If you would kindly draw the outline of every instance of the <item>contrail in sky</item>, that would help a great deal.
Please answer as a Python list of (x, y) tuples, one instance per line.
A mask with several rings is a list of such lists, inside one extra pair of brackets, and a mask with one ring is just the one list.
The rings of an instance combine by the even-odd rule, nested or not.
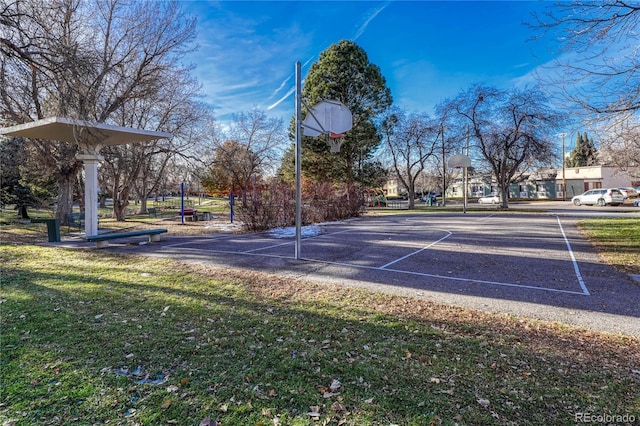
[(292, 94), (294, 93), (295, 89), (295, 87), (293, 87), (282, 97), (273, 104), (268, 107), (267, 110), (270, 110), (274, 108), (284, 101), (286, 99)]
[[(359, 28), (354, 36), (353, 41), (357, 40), (366, 30), (370, 22), (392, 2), (385, 2), (379, 6), (368, 11), (367, 15), (365, 15), (365, 19), (363, 23)], [(276, 107), (295, 92), (295, 87), (293, 87), (283, 96), (274, 103), (266, 108), (270, 110)], [(289, 75), (282, 83), (274, 92), (271, 97), (275, 96), (278, 92), (282, 90), (291, 79), (292, 75)], [(311, 57), (302, 65), (305, 66), (315, 57)]]
[[(271, 105), (267, 107), (267, 110), (270, 110), (276, 107), (291, 95), (295, 92), (295, 84), (287, 93)], [(269, 99), (273, 97), (284, 88), (294, 75), (292, 74), (288, 76), (269, 98)], [(313, 60), (316, 56), (312, 56), (300, 66), (303, 68)]]
[(357, 31), (353, 39), (353, 41), (357, 40), (365, 31), (372, 20), (390, 4), (390, 2), (386, 2), (375, 8), (370, 10), (366, 16), (365, 14), (365, 20), (364, 22)]

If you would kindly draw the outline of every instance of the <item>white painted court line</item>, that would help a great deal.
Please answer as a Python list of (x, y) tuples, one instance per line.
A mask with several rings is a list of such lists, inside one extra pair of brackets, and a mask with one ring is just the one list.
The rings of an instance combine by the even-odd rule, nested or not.
[(452, 235), (452, 232), (446, 230), (443, 232), (447, 232), (447, 235), (418, 250), (399, 258), (377, 268), (380, 269), (385, 269), (389, 266), (406, 259), (425, 250), (442, 241)]
[(247, 254), (270, 249), (279, 247), (287, 245), (291, 245), (295, 242), (291, 241), (289, 241), (282, 243), (258, 248), (239, 252), (242, 253), (247, 253)]
[(555, 215), (561, 232), (567, 247), (570, 257), (572, 261), (575, 273), (579, 283), (585, 295), (591, 295), (587, 288), (583, 280), (575, 257), (571, 246), (565, 233), (560, 220), (559, 216)]
[[(214, 241), (219, 239), (220, 238), (212, 237), (208, 237), (202, 238), (191, 238), (187, 241), (183, 242), (179, 242), (171, 244), (164, 244), (163, 247), (166, 248), (172, 248), (176, 247), (177, 248), (184, 245), (198, 244), (202, 244), (202, 243)], [(188, 236), (184, 239), (189, 238)]]
[[(311, 259), (304, 259), (317, 262), (357, 268), (386, 270), (398, 273), (451, 280), (504, 286), (556, 292), (581, 295), (590, 295), (590, 294), (581, 276), (578, 265), (559, 218), (556, 216), (557, 221), (562, 235), (568, 250), (578, 282), (583, 292), (581, 292), (520, 284), (510, 283), (455, 277), (449, 277), (438, 275), (388, 268), (389, 266), (406, 259), (434, 246), (452, 235), (452, 231), (435, 228), (431, 229), (447, 232), (447, 235), (418, 250), (401, 257), (381, 266), (375, 267), (347, 263), (326, 261)], [(483, 221), (497, 215), (495, 213), (478, 218), (478, 221)]]
[(375, 266), (357, 265), (348, 263), (336, 262), (307, 258), (303, 258), (303, 260), (332, 265), (346, 267), (350, 267), (362, 269), (380, 270), (397, 273), (404, 274), (455, 281), (502, 286), (554, 292), (577, 295), (588, 295), (582, 292), (575, 291), (533, 286), (527, 285), (484, 280), (480, 280), (469, 278), (455, 277), (451, 277), (433, 274), (416, 272), (389, 268), (383, 269)]
[(242, 255), (258, 257), (267, 257), (287, 259), (294, 259), (294, 256), (287, 256), (268, 254), (261, 253), (243, 252), (227, 250), (213, 249), (206, 249), (190, 247), (177, 247), (174, 245), (172, 246), (165, 246), (162, 248), (174, 248), (178, 250), (185, 251), (197, 252), (202, 253), (212, 253), (236, 255)]
[[(240, 253), (252, 253), (273, 248), (275, 248), (287, 245), (293, 245), (296, 241), (287, 241), (287, 242), (259, 248), (245, 251)], [(331, 233), (316, 235), (318, 236), (305, 237), (302, 241), (320, 238), (324, 236), (331, 236), (352, 231), (352, 229), (346, 229), (348, 230), (339, 231)]]
[(485, 221), (483, 220), (491, 218), (497, 214), (493, 213), (493, 214), (485, 215), (481, 217), (481, 218), (477, 220), (480, 221)]
[[(447, 230), (432, 228), (441, 231), (447, 232), (448, 234), (420, 249), (380, 266), (373, 266), (359, 265), (350, 263), (329, 261), (302, 257), (302, 260), (331, 265), (361, 269), (380, 270), (396, 273), (461, 282), (484, 284), (543, 291), (547, 291), (566, 294), (581, 295), (589, 296), (590, 294), (581, 276), (579, 268), (570, 244), (563, 228), (559, 217), (555, 215), (557, 222), (566, 245), (573, 265), (576, 276), (582, 291), (563, 290), (554, 288), (540, 287), (529, 285), (495, 281), (481, 280), (471, 278), (453, 277), (389, 268), (389, 266), (406, 259), (432, 247), (442, 241), (450, 237), (453, 233)], [(233, 254), (241, 254), (255, 256), (289, 259), (293, 259), (293, 256), (288, 256), (265, 254), (256, 252), (286, 245), (292, 245), (294, 241), (289, 241), (284, 243), (240, 252), (236, 251), (211, 249), (204, 250), (210, 253)], [(320, 235), (313, 237), (309, 237), (304, 239), (315, 239), (325, 237), (331, 237), (342, 233), (355, 232), (355, 229), (346, 229), (344, 230)], [(202, 252), (202, 249), (192, 248), (182, 248), (177, 246), (194, 243), (192, 239), (190, 243), (180, 243), (164, 246), (167, 248), (177, 248), (181, 250)], [(202, 242), (210, 242), (216, 238), (208, 238), (200, 240)], [(478, 220), (480, 221), (487, 219), (495, 215), (493, 214), (483, 217)]]

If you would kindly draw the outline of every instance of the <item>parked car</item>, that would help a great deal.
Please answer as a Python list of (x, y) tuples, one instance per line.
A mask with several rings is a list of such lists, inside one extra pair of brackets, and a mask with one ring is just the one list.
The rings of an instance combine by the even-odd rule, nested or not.
[(422, 202), (428, 202), (429, 200), (432, 202), (436, 202), (437, 199), (436, 194), (432, 193), (424, 195), (420, 198), (421, 203)]
[(594, 205), (596, 204), (600, 206), (611, 205), (619, 205), (624, 203), (624, 196), (620, 190), (616, 188), (607, 188), (603, 189), (595, 189), (589, 190), (580, 195), (575, 196), (572, 198), (572, 202), (575, 206), (579, 206), (583, 204), (588, 205)]
[(629, 187), (621, 187), (619, 188), (618, 188), (622, 193), (625, 198), (637, 198), (638, 196), (638, 192), (635, 188)]
[(484, 196), (479, 198), (478, 201), (479, 204), (496, 204), (500, 203), (500, 198), (498, 195), (492, 194), (490, 195)]

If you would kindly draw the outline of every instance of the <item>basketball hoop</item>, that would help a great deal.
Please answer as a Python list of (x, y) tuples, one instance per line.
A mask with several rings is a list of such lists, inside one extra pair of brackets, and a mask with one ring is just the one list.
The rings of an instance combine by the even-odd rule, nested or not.
[(342, 143), (343, 143), (345, 134), (343, 133), (339, 133), (329, 132), (328, 134), (328, 138), (327, 140), (330, 146), (330, 152), (332, 153), (336, 153), (340, 152), (340, 150)]
[(471, 166), (471, 162), (468, 156), (457, 154), (459, 155), (453, 155), (453, 156), (449, 158), (448, 165), (451, 168), (457, 168), (455, 169), (463, 168), (467, 168)]

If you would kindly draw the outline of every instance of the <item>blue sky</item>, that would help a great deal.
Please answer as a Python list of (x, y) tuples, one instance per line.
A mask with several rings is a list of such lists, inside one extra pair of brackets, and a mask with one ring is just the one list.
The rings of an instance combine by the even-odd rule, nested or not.
[(223, 123), (233, 114), (259, 107), (272, 117), (282, 117), (287, 123), (294, 110), (295, 61), (301, 61), (303, 77), (322, 51), (342, 39), (353, 40), (367, 52), (370, 62), (379, 66), (391, 90), (395, 105), (407, 110), (433, 114), (433, 107), (444, 99), (456, 96), (461, 91), (478, 82), (502, 88), (535, 84), (532, 73), (552, 58), (554, 46), (545, 41), (532, 41), (533, 32), (522, 23), (531, 19), (531, 11), (541, 11), (551, 6), (550, 2), (502, 1), (496, 2), (474, 1), (380, 1), (221, 1), (185, 0), (186, 10), (198, 18), (198, 52), (187, 59), (196, 65), (195, 75), (203, 85), (206, 101), (213, 107), (216, 118)]

